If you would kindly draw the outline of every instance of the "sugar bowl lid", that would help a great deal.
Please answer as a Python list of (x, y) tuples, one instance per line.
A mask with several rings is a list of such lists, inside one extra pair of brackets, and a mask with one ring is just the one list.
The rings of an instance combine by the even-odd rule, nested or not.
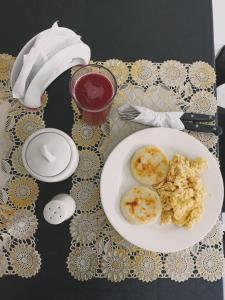
[(65, 133), (57, 129), (50, 128), (46, 128), (37, 131), (32, 134), (25, 142), (23, 146), (22, 153), (22, 157), (23, 163), (28, 172), (34, 177), (42, 181), (49, 182), (55, 182), (64, 180), (71, 176), (75, 170), (78, 164), (79, 158), (78, 151), (72, 139)]

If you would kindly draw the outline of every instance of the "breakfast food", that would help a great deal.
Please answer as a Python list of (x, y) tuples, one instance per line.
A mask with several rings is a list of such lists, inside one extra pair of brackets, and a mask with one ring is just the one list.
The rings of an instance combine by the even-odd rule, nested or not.
[(133, 156), (131, 162), (131, 168), (133, 175), (140, 183), (148, 185), (155, 185), (160, 183), (166, 178), (169, 168), (169, 162), (165, 154), (158, 148), (154, 146), (146, 146), (137, 150)]
[(143, 224), (156, 221), (161, 214), (161, 224), (174, 224), (180, 227), (184, 227), (189, 228), (200, 219), (203, 213), (203, 205), (204, 189), (202, 181), (200, 177), (202, 171), (206, 165), (206, 161), (201, 157), (193, 159), (177, 154), (174, 155), (170, 162), (164, 153), (158, 148), (154, 146), (146, 146), (137, 150), (134, 154), (131, 161), (131, 169), (134, 176), (139, 182), (150, 187), (144, 186), (136, 186), (129, 190), (121, 199), (121, 210), (124, 216), (130, 223), (137, 224)]
[(201, 157), (193, 160), (181, 155), (175, 154), (170, 162), (169, 171), (165, 182), (158, 186), (157, 189), (161, 199), (162, 205), (161, 224), (167, 224), (174, 223), (175, 225), (189, 228), (201, 218), (203, 211), (203, 201), (204, 191), (203, 184), (200, 178), (201, 171), (203, 170), (206, 165), (206, 161)]
[(159, 197), (156, 191), (154, 191), (147, 187), (141, 186), (135, 186), (128, 191), (121, 199), (121, 211), (126, 219), (131, 223), (136, 224), (143, 224), (151, 222), (155, 222), (159, 217), (161, 213), (161, 202)]

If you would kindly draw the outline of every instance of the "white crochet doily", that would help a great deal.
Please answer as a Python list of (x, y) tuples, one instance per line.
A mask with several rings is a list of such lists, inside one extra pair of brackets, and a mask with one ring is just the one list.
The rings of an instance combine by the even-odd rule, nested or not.
[(40, 268), (41, 264), (41, 259), (39, 254), (36, 249), (35, 234), (38, 225), (38, 221), (35, 215), (35, 202), (37, 201), (39, 193), (39, 187), (37, 181), (27, 173), (22, 163), (21, 150), (22, 145), (25, 140), (30, 134), (39, 129), (45, 127), (43, 119), (43, 110), (47, 101), (47, 94), (43, 94), (43, 105), (41, 109), (33, 111), (26, 109), (20, 105), (18, 100), (12, 99), (9, 79), (12, 66), (16, 59), (7, 54), (0, 54), (0, 150), (0, 244), (0, 278), (4, 275), (17, 275), (24, 278), (28, 278), (36, 275)]
[[(74, 112), (74, 125), (72, 129), (72, 136), (80, 152), (81, 162), (72, 179), (71, 195), (76, 200), (77, 208), (70, 224), (71, 244), (70, 252), (67, 261), (68, 270), (74, 278), (83, 281), (93, 278), (106, 278), (111, 281), (116, 282), (129, 278), (136, 278), (147, 282), (162, 278), (170, 278), (175, 281), (180, 282), (192, 278), (203, 278), (209, 281), (219, 280), (223, 275), (224, 261), (222, 241), (223, 234), (222, 225), (219, 220), (212, 231), (200, 242), (189, 249), (174, 254), (163, 254), (144, 251), (124, 240), (111, 226), (105, 216), (101, 205), (99, 191), (99, 180), (104, 161), (111, 150), (124, 138), (134, 132), (143, 128), (140, 124), (122, 121), (119, 117), (117, 110), (118, 106), (128, 101), (138, 105), (144, 105), (156, 111), (171, 111), (182, 110), (188, 112), (195, 112), (211, 114), (215, 114), (217, 105), (214, 93), (215, 74), (213, 68), (204, 62), (198, 62), (191, 64), (184, 64), (177, 61), (166, 61), (161, 64), (144, 60), (140, 60), (133, 63), (128, 63), (115, 59), (111, 59), (105, 62), (96, 62), (110, 69), (116, 77), (118, 85), (118, 91), (114, 101), (109, 121), (99, 127), (91, 127), (83, 123), (75, 104), (72, 99), (72, 105)], [(189, 132), (205, 144), (212, 153), (216, 156), (217, 137), (211, 134)]]

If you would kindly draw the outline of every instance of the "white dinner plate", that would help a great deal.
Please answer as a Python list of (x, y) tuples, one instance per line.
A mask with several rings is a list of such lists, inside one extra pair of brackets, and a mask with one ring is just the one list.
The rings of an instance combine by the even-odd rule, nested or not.
[[(178, 251), (190, 247), (203, 238), (212, 228), (215, 224), (221, 211), (224, 193), (223, 182), (218, 163), (213, 156), (203, 144), (193, 137), (183, 132), (174, 129), (162, 128), (149, 128), (137, 132), (131, 135), (126, 138), (116, 146), (109, 156), (102, 171), (100, 189), (103, 208), (108, 219), (117, 232), (128, 241), (141, 248), (152, 251), (165, 253)], [(120, 200), (122, 195), (133, 186), (139, 184), (132, 175), (130, 168), (130, 161), (132, 156), (137, 149), (146, 145), (153, 145), (161, 148), (170, 160), (174, 154), (178, 154), (185, 155), (193, 159), (200, 156), (204, 158), (208, 164), (207, 169), (203, 171), (202, 178), (206, 191), (204, 199), (204, 212), (201, 220), (194, 225), (191, 229), (180, 228), (174, 225), (161, 225), (159, 221), (155, 224), (135, 225), (129, 223), (122, 215), (120, 209)]]

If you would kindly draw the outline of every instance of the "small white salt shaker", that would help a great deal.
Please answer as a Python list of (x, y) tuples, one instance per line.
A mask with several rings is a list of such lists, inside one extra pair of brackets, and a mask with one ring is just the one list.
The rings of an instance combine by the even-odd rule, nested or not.
[(70, 195), (66, 194), (58, 194), (49, 202), (45, 205), (43, 213), (45, 220), (49, 223), (55, 225), (59, 224), (72, 217), (76, 207), (75, 201)]

